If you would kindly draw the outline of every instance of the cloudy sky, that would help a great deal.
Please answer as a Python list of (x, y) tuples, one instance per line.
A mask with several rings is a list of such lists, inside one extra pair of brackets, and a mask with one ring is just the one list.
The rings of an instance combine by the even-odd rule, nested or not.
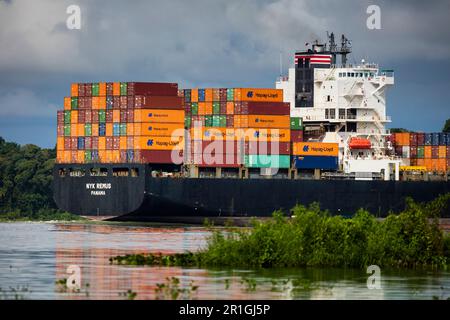
[[(235, 87), (243, 86), (272, 87), (279, 72), (279, 56), (282, 51), (284, 73), (293, 63), (293, 52), (316, 38), (325, 40), (327, 30), (345, 34), (352, 40), (353, 52), (348, 62), (359, 62), (361, 58), (395, 70), (396, 84), (388, 94), (388, 113), (393, 119), (392, 127), (405, 127), (413, 130), (440, 131), (446, 118), (450, 118), (450, 1), (401, 1), (250, 0), (166, 0), (160, 1), (66, 0), (0, 0), (0, 136), (21, 143), (32, 143), (45, 147), (53, 147), (56, 139), (56, 110), (62, 108), (63, 97), (70, 94), (70, 82), (123, 81), (163, 81), (178, 82), (181, 87), (206, 86)], [(370, 30), (366, 27), (367, 7), (374, 4), (381, 8), (381, 30)], [(68, 30), (66, 8), (71, 5), (78, 5), (81, 10), (81, 30)]]

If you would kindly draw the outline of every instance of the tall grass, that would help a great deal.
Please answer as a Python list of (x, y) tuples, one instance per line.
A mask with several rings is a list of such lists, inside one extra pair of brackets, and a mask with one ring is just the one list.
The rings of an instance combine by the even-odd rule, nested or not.
[[(408, 198), (405, 210), (399, 214), (390, 214), (385, 220), (378, 220), (366, 211), (360, 209), (351, 219), (340, 216), (331, 216), (325, 211), (320, 210), (319, 204), (313, 204), (308, 207), (298, 205), (292, 209), (293, 218), (288, 218), (279, 211), (275, 212), (272, 219), (264, 221), (253, 221), (252, 229), (232, 228), (225, 231), (213, 230), (206, 248), (196, 253), (179, 254), (170, 258), (150, 256), (139, 260), (146, 264), (185, 265), (228, 267), (289, 267), (312, 266), (343, 267), (360, 267), (376, 264), (382, 267), (392, 266), (403, 267), (431, 266), (441, 268), (447, 268), (449, 262), (450, 240), (439, 228), (438, 218), (444, 210), (448, 210), (450, 194), (445, 194), (429, 203), (419, 204)], [(112, 258), (119, 263), (136, 262), (136, 255)]]

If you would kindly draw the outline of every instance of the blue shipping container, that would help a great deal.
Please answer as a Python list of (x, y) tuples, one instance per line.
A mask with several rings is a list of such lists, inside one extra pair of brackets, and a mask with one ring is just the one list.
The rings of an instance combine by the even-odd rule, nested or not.
[(450, 146), (450, 133), (447, 133), (446, 136), (446, 145), (449, 146)]
[(98, 161), (99, 159), (99, 155), (98, 150), (93, 150), (91, 154), (92, 160), (94, 161)]
[(134, 160), (134, 151), (132, 150), (127, 150), (127, 161), (129, 162), (133, 162)]
[(447, 145), (447, 134), (445, 133), (439, 133), (439, 145)]
[(338, 166), (338, 157), (326, 156), (294, 156), (295, 168), (300, 169), (320, 169), (333, 170), (337, 170)]
[(109, 109), (113, 109), (113, 98), (112, 96), (108, 96), (107, 98), (106, 96), (106, 108)]
[(198, 101), (200, 102), (204, 102), (205, 100), (205, 89), (198, 89)]
[(100, 123), (99, 126), (99, 136), (106, 136), (106, 124), (104, 123)]
[(118, 123), (114, 123), (113, 126), (113, 136), (120, 136), (120, 124)]
[(432, 133), (432, 145), (434, 146), (438, 146), (439, 144), (439, 133)]
[(77, 145), (77, 149), (80, 150), (84, 150), (85, 148), (85, 141), (84, 137), (78, 137)]
[(432, 134), (430, 133), (425, 133), (425, 145), (432, 145)]

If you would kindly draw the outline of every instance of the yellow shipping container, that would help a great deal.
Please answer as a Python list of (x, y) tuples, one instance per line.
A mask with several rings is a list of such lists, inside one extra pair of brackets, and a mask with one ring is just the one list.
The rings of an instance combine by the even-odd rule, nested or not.
[(298, 142), (293, 144), (293, 155), (312, 156), (333, 156), (337, 157), (339, 153), (339, 145), (336, 143), (330, 143), (308, 142)]
[(100, 109), (99, 102), (99, 97), (94, 96), (93, 98), (92, 96), (92, 108), (93, 110), (97, 110)]
[(141, 122), (164, 123), (180, 123), (184, 124), (184, 117), (185, 115), (184, 110), (180, 110), (158, 109), (144, 109), (140, 110), (135, 110), (134, 122)]
[(74, 110), (72, 110), (71, 113), (71, 122), (72, 126), (73, 124), (77, 124), (78, 122), (78, 111)]
[(229, 115), (233, 115), (234, 113), (234, 102), (230, 101), (228, 103), (227, 101), (226, 114)]
[(70, 163), (71, 161), (71, 151), (66, 150), (62, 152), (63, 156), (63, 162), (66, 163)]
[(139, 144), (140, 148), (138, 149), (147, 150), (182, 150), (184, 147), (184, 137), (159, 137), (141, 136)]
[(71, 96), (74, 97), (78, 97), (78, 83), (72, 83), (71, 86)]
[(111, 150), (106, 150), (105, 155), (106, 159), (106, 163), (112, 163), (113, 161), (113, 151)]
[(283, 102), (283, 90), (279, 89), (274, 89), (252, 88), (235, 88), (234, 91), (234, 101), (244, 101), (277, 102)]
[(106, 148), (106, 137), (99, 137), (98, 148), (100, 150), (105, 150)]
[(100, 96), (98, 97), (99, 105), (99, 109), (106, 109), (106, 96)]
[(248, 118), (248, 125), (249, 127), (260, 128), (275, 128), (286, 129), (290, 128), (290, 116), (288, 115), (249, 115)]
[(56, 162), (59, 163), (64, 163), (64, 151), (57, 151), (56, 158)]
[(64, 151), (64, 137), (58, 137), (57, 140), (57, 149), (58, 153), (61, 153), (61, 151)]
[(112, 162), (115, 163), (120, 163), (120, 151), (118, 150), (113, 150), (112, 153)]
[(64, 100), (64, 110), (71, 110), (71, 98), (69, 97), (65, 97)]
[(154, 136), (164, 136), (168, 137), (175, 136), (184, 136), (184, 126), (178, 123), (174, 124), (168, 123), (137, 123), (133, 126), (135, 126), (135, 135)]
[(198, 102), (198, 89), (196, 88), (194, 89), (192, 89), (191, 92), (191, 102)]
[(134, 149), (138, 149), (140, 145), (141, 141), (141, 137), (139, 136), (134, 136)]
[[(430, 146), (425, 146), (424, 149), (424, 158), (429, 159), (433, 158), (432, 157), (432, 147)], [(430, 165), (426, 167), (432, 166)]]
[(100, 82), (99, 85), (99, 96), (104, 97), (106, 96), (106, 83), (104, 82)]

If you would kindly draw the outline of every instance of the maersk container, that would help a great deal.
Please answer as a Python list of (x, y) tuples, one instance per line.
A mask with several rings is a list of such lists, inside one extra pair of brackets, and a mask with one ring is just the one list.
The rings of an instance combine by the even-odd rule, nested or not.
[(245, 166), (251, 168), (290, 168), (290, 155), (245, 155), (244, 160)]
[(126, 136), (127, 134), (127, 124), (125, 123), (121, 123), (120, 126), (120, 136)]
[(78, 137), (77, 144), (77, 149), (80, 150), (84, 150), (85, 148), (85, 141), (84, 137)]
[(78, 97), (72, 97), (71, 100), (71, 109), (73, 110), (77, 110), (78, 108)]
[(290, 128), (294, 130), (301, 130), (302, 128), (302, 118), (298, 117), (291, 117), (290, 120)]
[(198, 89), (198, 101), (200, 102), (204, 102), (205, 100), (205, 89)]
[(113, 123), (113, 136), (120, 136), (120, 124), (118, 123)]
[(99, 96), (99, 84), (97, 83), (93, 83), (92, 86), (92, 96)]
[(334, 170), (338, 170), (338, 157), (326, 156), (294, 156), (294, 164), (295, 168), (300, 169), (313, 169)]

